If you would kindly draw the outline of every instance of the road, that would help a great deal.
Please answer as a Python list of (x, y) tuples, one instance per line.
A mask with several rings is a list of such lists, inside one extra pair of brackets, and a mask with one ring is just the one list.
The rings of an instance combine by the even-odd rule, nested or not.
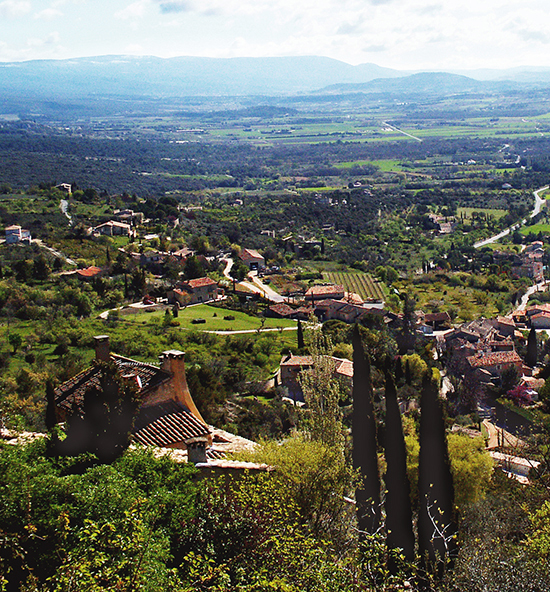
[(32, 243), (36, 244), (52, 253), (55, 256), (63, 260), (70, 265), (77, 265), (75, 261), (67, 257), (62, 253), (50, 247), (43, 243), (42, 239), (33, 239)]
[[(473, 248), (479, 248), (498, 241), (527, 223), (527, 217), (521, 221), (515, 224), (494, 236), (475, 243)], [(546, 202), (545, 198), (541, 198), (539, 194), (549, 189), (549, 186), (545, 186), (533, 192), (535, 199), (534, 207), (528, 218), (532, 218), (539, 214), (543, 206)]]
[[(272, 302), (277, 303), (286, 302), (288, 299), (280, 295), (269, 286), (263, 283), (257, 276), (257, 271), (251, 271), (248, 275), (251, 281), (238, 282), (250, 290), (261, 295)], [(230, 271), (234, 263), (233, 259), (229, 258), (225, 258), (226, 265), (222, 274), (228, 279), (233, 280), (233, 279), (230, 275)]]
[(529, 287), (526, 292), (522, 297), (520, 303), (515, 310), (522, 311), (525, 309), (529, 299), (531, 295), (538, 291), (544, 291), (545, 287), (546, 287), (550, 281), (546, 280), (542, 282)]
[(416, 140), (422, 143), (422, 139), (417, 137), (398, 128), (392, 125), (385, 121), (382, 124), (393, 130), (404, 135)]

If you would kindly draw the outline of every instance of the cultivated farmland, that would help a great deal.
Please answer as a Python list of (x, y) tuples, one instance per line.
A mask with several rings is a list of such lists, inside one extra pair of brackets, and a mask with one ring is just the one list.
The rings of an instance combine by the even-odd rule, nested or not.
[(381, 283), (373, 279), (370, 275), (361, 273), (335, 271), (333, 272), (323, 272), (323, 279), (332, 283), (344, 286), (346, 291), (356, 293), (365, 300), (384, 300), (384, 291)]

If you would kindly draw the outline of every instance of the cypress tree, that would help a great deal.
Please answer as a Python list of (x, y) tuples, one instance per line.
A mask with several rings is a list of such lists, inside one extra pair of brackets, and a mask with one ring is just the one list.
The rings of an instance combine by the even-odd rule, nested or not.
[(526, 359), (525, 361), (527, 366), (532, 367), (536, 366), (538, 359), (537, 338), (535, 329), (531, 327), (528, 337)]
[(303, 329), (301, 321), (302, 320), (298, 320), (297, 331), (297, 343), (298, 349), (300, 349), (304, 348), (304, 340)]
[[(410, 494), (410, 486), (407, 473), (407, 457), (401, 417), (394, 380), (390, 373), (386, 370), (386, 386), (385, 390), (386, 410), (386, 425), (385, 454), (387, 467), (385, 479), (386, 489), (386, 512), (387, 544), (390, 549), (402, 549), (406, 559), (411, 562), (414, 558), (414, 547), (415, 543), (412, 522), (412, 512)], [(390, 570), (395, 567), (390, 562)]]
[(380, 502), (380, 484), (377, 455), (376, 425), (374, 412), (373, 393), (370, 371), (370, 362), (364, 351), (358, 326), (356, 323), (353, 334), (353, 358), (354, 368), (352, 392), (353, 403), (352, 424), (352, 437), (353, 441), (352, 456), (354, 469), (359, 471), (362, 481), (356, 492), (356, 497), (359, 529), (363, 532), (374, 533), (379, 529), (381, 515)]
[(419, 506), (418, 527), (419, 549), (423, 562), (427, 562), (427, 567), (434, 566), (441, 574), (447, 561), (452, 560), (456, 551), (456, 538), (457, 528), (454, 507), (454, 490), (446, 437), (444, 418), (437, 387), (427, 374), (424, 378), (421, 398), (419, 471), (418, 490)]

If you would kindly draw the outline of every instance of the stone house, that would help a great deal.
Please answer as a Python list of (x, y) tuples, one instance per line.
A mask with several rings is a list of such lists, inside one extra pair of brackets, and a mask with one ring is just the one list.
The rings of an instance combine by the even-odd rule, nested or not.
[[(188, 439), (201, 438), (212, 444), (212, 439), (209, 428), (203, 419), (192, 398), (186, 381), (184, 353), (176, 350), (166, 351), (161, 355), (159, 366), (145, 363), (111, 353), (108, 336), (95, 336), (95, 358), (97, 362), (113, 362), (123, 378), (134, 381), (138, 386), (138, 394), (140, 398), (140, 407), (135, 420), (132, 437), (135, 441), (145, 445), (152, 445), (161, 447), (186, 449)], [(96, 363), (89, 368), (57, 387), (55, 393), (56, 413), (59, 421), (64, 421), (73, 414), (81, 412), (86, 392), (99, 385), (101, 366)]]
[(265, 259), (258, 251), (251, 249), (243, 249), (240, 254), (240, 258), (247, 267), (251, 270), (256, 270), (265, 267)]
[(179, 283), (176, 287), (169, 291), (167, 295), (169, 303), (177, 303), (181, 306), (189, 304), (193, 304), (215, 300), (220, 297), (221, 291), (216, 281), (206, 277), (194, 279)]

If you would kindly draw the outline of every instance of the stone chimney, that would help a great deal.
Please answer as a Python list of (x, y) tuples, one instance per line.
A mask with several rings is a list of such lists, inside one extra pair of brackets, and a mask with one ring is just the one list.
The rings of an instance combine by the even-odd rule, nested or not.
[(106, 362), (110, 361), (110, 352), (109, 335), (100, 335), (94, 336), (95, 348), (95, 358), (97, 361)]
[(195, 464), (203, 463), (207, 463), (207, 457), (206, 450), (208, 442), (207, 437), (203, 436), (191, 438), (185, 441), (187, 447), (188, 455), (188, 462)]

